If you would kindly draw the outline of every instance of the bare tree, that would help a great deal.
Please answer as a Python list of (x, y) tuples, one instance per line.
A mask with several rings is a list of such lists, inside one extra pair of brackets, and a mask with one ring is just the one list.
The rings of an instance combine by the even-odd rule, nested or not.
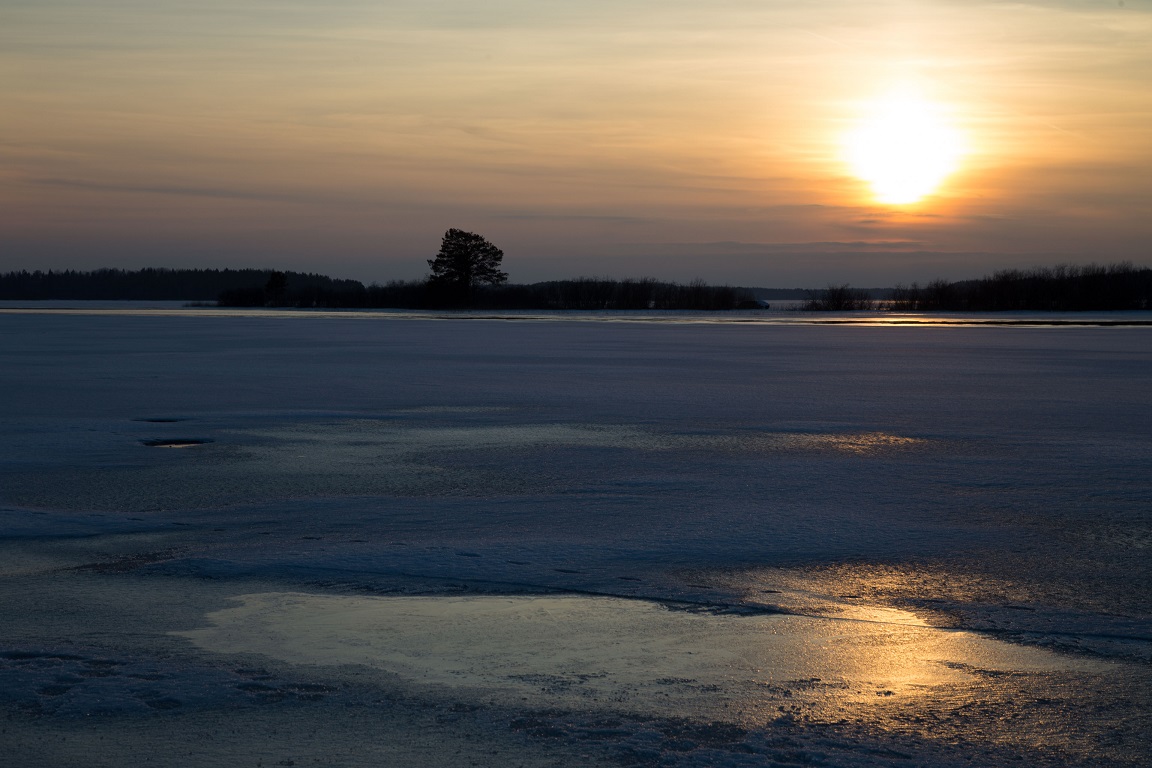
[(853, 289), (847, 284), (837, 286), (830, 285), (818, 293), (810, 295), (801, 308), (808, 311), (846, 311), (869, 310), (873, 309), (875, 305), (868, 292), (863, 290)]

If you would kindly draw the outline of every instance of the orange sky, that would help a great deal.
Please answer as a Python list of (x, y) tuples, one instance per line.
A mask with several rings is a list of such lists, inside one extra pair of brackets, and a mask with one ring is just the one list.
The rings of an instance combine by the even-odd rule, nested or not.
[[(174, 3), (167, 0), (0, 0), (0, 270), (152, 266), (279, 266), (371, 280), (419, 277), (448, 226), (480, 232), (505, 249), (505, 267), (515, 282), (595, 274), (785, 286), (847, 281), (860, 285), (975, 276), (995, 268), (1070, 261), (1152, 260), (1152, 0), (1053, 2), (856, 2), (519, 0), (511, 2), (337, 0)], [(960, 167), (930, 196), (911, 206), (880, 205), (844, 160), (843, 137), (888, 91), (911, 84), (965, 139)]]

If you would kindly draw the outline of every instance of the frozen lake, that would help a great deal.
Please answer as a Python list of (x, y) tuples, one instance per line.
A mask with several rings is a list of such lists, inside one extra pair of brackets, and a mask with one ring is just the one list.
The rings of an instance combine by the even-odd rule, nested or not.
[(12, 308), (0, 306), (0, 599), (0, 698), (9, 750), (25, 766), (152, 765), (853, 765), (1144, 765), (1152, 747), (1152, 328), (1148, 314), (919, 318), (821, 317), (782, 312), (700, 316), (254, 312), (133, 306)]

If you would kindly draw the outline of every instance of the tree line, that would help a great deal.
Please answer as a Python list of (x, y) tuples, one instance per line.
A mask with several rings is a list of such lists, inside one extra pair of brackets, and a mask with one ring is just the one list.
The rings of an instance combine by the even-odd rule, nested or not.
[[(68, 299), (217, 301), (220, 306), (248, 307), (447, 309), (451, 308), (553, 310), (724, 310), (762, 307), (753, 289), (710, 285), (698, 280), (685, 284), (646, 278), (618, 280), (594, 277), (516, 285), (507, 283), (508, 274), (500, 270), (503, 252), (480, 235), (449, 228), (435, 258), (427, 260), (431, 271), (425, 279), (368, 285), (312, 273), (249, 269), (167, 269), (11, 272), (0, 275), (0, 300)], [(897, 311), (995, 311), (1016, 310), (1071, 311), (1152, 309), (1152, 269), (1124, 262), (1110, 265), (1062, 266), (1024, 270), (1003, 270), (976, 280), (903, 285), (884, 291), (854, 289), (846, 284), (810, 292), (801, 308), (812, 311), (892, 310)]]
[(340, 291), (364, 287), (358, 281), (334, 279), (320, 274), (252, 269), (180, 269), (147, 268), (138, 270), (102, 269), (91, 271), (16, 271), (0, 274), (0, 300), (147, 300), (216, 301), (222, 294), (239, 291), (258, 292), (262, 298), (274, 275), (282, 275), (284, 282), (295, 290), (317, 290)]
[(618, 280), (590, 277), (523, 285), (505, 283), (476, 285), (463, 295), (458, 286), (426, 279), (366, 285), (356, 280), (334, 279), (320, 274), (258, 269), (155, 269), (132, 270), (106, 269), (91, 271), (17, 271), (0, 274), (0, 300), (157, 300), (212, 302), (228, 307), (440, 309), (444, 308), (625, 310), (646, 309), (718, 310), (758, 306), (750, 289), (708, 285), (700, 281), (684, 284), (647, 278)]
[(275, 273), (261, 290), (254, 289), (226, 291), (219, 296), (221, 306), (292, 306), (296, 307), (433, 309), (438, 308), (596, 310), (676, 309), (685, 310), (730, 310), (744, 305), (758, 306), (749, 290), (723, 286), (710, 286), (698, 280), (686, 285), (647, 278), (619, 280), (587, 278), (522, 285), (507, 284), (508, 274), (500, 269), (504, 252), (480, 235), (455, 228), (445, 231), (438, 254), (428, 261), (430, 272), (426, 279), (418, 281), (393, 281), (384, 285), (327, 287), (294, 285), (283, 273)]
[(873, 291), (854, 289), (846, 284), (811, 292), (801, 307), (810, 311), (846, 311), (865, 310), (966, 312), (1027, 310), (1036, 311), (1107, 311), (1152, 309), (1152, 269), (1137, 267), (1128, 262), (1107, 265), (1065, 265), (1024, 270), (1002, 270), (979, 279), (960, 281), (935, 280), (926, 284), (898, 285), (878, 298)]
[(672, 310), (726, 310), (759, 306), (750, 290), (728, 286), (712, 286), (699, 281), (683, 284), (647, 278), (614, 280), (606, 278), (584, 277), (575, 279), (525, 284), (474, 285), (464, 301), (458, 290), (431, 280), (396, 281), (348, 289), (296, 288), (291, 285), (279, 296), (264, 290), (233, 291), (220, 295), (220, 306), (250, 307), (269, 306), (308, 308), (371, 308), (438, 309), (446, 308), (548, 310), (628, 310), (649, 309)]
[(718, 310), (757, 305), (750, 289), (708, 285), (700, 281), (684, 284), (647, 278), (618, 280), (590, 277), (523, 285), (502, 283), (473, 285), (465, 295), (456, 285), (428, 279), (365, 285), (357, 280), (337, 279), (313, 273), (259, 269), (180, 269), (150, 268), (137, 270), (103, 269), (91, 271), (16, 271), (0, 274), (0, 300), (156, 300), (217, 302), (222, 307), (361, 308), (439, 309), (466, 306), (481, 309), (677, 309)]
[(1106, 265), (1066, 265), (1025, 270), (1003, 270), (976, 280), (952, 282), (937, 280), (925, 285), (895, 286), (888, 304), (891, 309), (907, 311), (996, 311), (1019, 310), (1050, 311), (1100, 311), (1152, 309), (1152, 269), (1137, 267), (1128, 262)]

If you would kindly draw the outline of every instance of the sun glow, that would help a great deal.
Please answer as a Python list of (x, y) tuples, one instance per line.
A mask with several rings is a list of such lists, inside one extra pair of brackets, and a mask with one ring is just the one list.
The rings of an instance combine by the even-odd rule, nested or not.
[(947, 122), (939, 106), (915, 94), (899, 93), (873, 103), (868, 108), (868, 114), (845, 138), (846, 157), (856, 176), (870, 184), (877, 200), (885, 204), (904, 205), (918, 202), (936, 190), (948, 176), (956, 170), (963, 152), (963, 142), (960, 133)]

